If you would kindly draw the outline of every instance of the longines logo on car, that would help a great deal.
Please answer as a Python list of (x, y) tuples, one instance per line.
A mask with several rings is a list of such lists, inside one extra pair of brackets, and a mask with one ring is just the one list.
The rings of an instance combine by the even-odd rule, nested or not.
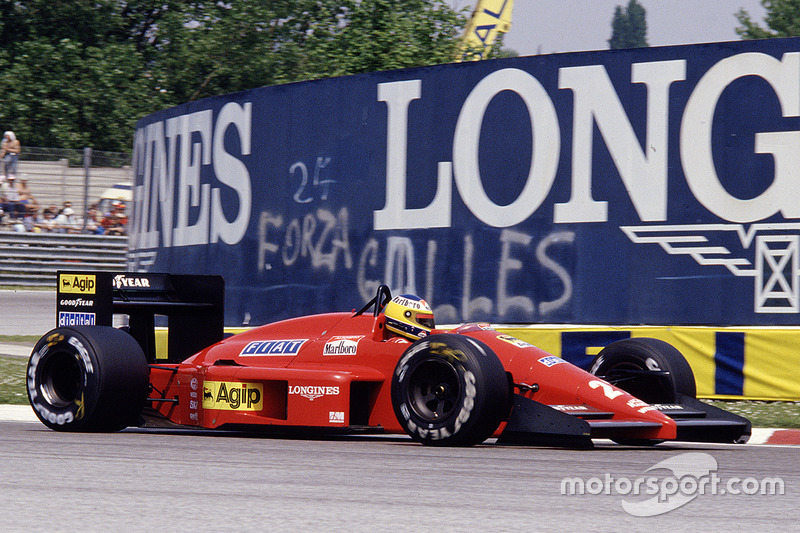
[(340, 391), (339, 386), (303, 386), (293, 385), (289, 387), (289, 395), (298, 395), (306, 398), (312, 401), (323, 396), (338, 396)]

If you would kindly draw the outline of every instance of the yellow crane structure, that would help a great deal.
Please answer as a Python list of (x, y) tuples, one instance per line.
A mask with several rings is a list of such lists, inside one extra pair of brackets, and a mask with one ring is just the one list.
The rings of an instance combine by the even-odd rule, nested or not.
[(475, 60), (480, 60), (486, 57), (500, 34), (506, 32), (510, 29), (513, 6), (513, 0), (478, 0), (461, 38), (461, 44), (456, 61)]

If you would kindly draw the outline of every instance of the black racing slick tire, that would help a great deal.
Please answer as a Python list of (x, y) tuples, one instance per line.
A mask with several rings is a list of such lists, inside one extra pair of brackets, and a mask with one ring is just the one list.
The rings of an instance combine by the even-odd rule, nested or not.
[(676, 402), (679, 394), (696, 398), (696, 385), (693, 371), (683, 355), (671, 345), (661, 340), (650, 338), (631, 338), (615, 342), (601, 350), (593, 361), (590, 372), (604, 379), (648, 403), (662, 404)]
[[(618, 341), (609, 345), (599, 352), (590, 369), (591, 373), (606, 380), (645, 402), (652, 404), (668, 404), (677, 402), (680, 395), (696, 397), (696, 386), (694, 376), (690, 366), (683, 355), (671, 345), (661, 340), (650, 338), (632, 338)], [(642, 446), (654, 446), (664, 441), (651, 439), (633, 439), (615, 438), (614, 441), (621, 445)]]
[(391, 385), (392, 404), (397, 418), (405, 431), (416, 441), (427, 445), (444, 446), (468, 446), (478, 444), (489, 438), (508, 414), (511, 390), (508, 378), (502, 364), (494, 352), (482, 342), (463, 336), (451, 334), (436, 334), (416, 341), (403, 355), (396, 366)]
[(106, 326), (78, 326), (57, 328), (44, 335), (34, 347), (27, 368), (27, 390), (29, 401), (39, 420), (49, 428), (60, 431), (106, 432), (120, 430), (137, 423), (149, 391), (149, 369), (145, 355), (136, 341), (124, 331)]

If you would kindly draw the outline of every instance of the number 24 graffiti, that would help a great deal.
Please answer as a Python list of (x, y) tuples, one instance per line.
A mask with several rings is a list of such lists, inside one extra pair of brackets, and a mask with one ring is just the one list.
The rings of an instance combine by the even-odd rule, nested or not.
[(300, 184), (293, 197), (294, 201), (298, 203), (311, 203), (314, 199), (314, 191), (319, 188), (319, 197), (322, 201), (327, 200), (331, 184), (336, 183), (336, 180), (330, 179), (325, 179), (321, 177), (322, 170), (326, 168), (331, 163), (331, 158), (321, 156), (316, 158), (313, 174), (310, 179), (308, 167), (303, 161), (298, 161), (292, 164), (288, 172), (299, 177)]

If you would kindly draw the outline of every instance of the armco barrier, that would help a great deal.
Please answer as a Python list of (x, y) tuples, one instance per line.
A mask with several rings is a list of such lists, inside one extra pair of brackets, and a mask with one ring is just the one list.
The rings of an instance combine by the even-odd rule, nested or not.
[(0, 231), (0, 285), (10, 285), (36, 287), (55, 287), (57, 270), (117, 271), (126, 270), (127, 236), (103, 236), (72, 234), (44, 233), (25, 233)]

